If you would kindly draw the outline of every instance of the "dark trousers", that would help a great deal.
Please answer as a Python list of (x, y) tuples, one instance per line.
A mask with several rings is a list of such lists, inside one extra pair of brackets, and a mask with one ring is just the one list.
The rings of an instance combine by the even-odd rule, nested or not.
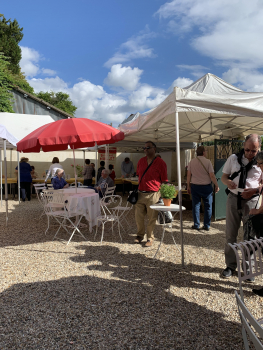
[(209, 228), (210, 226), (211, 219), (212, 213), (213, 193), (213, 189), (211, 184), (205, 185), (199, 185), (191, 184), (192, 206), (192, 210), (194, 225), (195, 227), (199, 228), (200, 224), (200, 211), (201, 199), (203, 199), (204, 205), (204, 227)]
[(21, 196), (23, 201), (27, 197), (29, 201), (31, 198), (31, 183), (29, 182), (20, 182)]
[(86, 186), (91, 186), (92, 184), (92, 179), (84, 179), (84, 181), (83, 185)]

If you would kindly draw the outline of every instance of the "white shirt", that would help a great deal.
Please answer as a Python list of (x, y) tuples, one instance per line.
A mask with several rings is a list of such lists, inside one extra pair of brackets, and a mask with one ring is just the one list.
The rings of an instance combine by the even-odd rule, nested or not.
[[(51, 178), (55, 177), (56, 170), (60, 168), (60, 169), (64, 169), (63, 168), (59, 163), (54, 163), (53, 165), (52, 163), (47, 173), (46, 177), (45, 182), (47, 181), (51, 173)], [(65, 180), (65, 173), (64, 171), (63, 177)]]
[[(246, 181), (245, 188), (255, 188), (259, 187), (260, 184), (263, 179), (263, 174), (261, 170), (257, 165), (253, 165), (249, 172), (248, 172)], [(238, 159), (236, 155), (232, 154), (227, 160), (223, 168), (223, 173), (232, 175), (234, 172), (238, 172), (240, 169), (240, 164), (238, 163)], [(237, 186), (239, 185), (240, 173), (232, 180)], [(243, 154), (242, 159), (242, 164), (246, 166), (249, 162), (249, 161)], [(237, 195), (238, 191), (235, 189), (229, 189), (232, 193)]]

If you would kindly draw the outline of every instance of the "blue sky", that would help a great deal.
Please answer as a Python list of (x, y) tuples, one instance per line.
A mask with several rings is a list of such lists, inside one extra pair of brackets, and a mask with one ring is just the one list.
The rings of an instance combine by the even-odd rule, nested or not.
[(76, 117), (85, 117), (111, 123), (115, 126), (132, 113), (142, 112), (158, 105), (167, 95), (173, 86), (185, 87), (208, 72), (216, 75), (246, 91), (263, 91), (263, 51), (262, 43), (263, 29), (263, 2), (258, 0), (174, 0), (170, 1), (158, 0), (80, 0), (76, 1), (62, 0), (40, 2), (29, 0), (23, 2), (18, 0), (10, 0), (1, 4), (1, 12), (7, 18), (16, 19), (23, 29), (24, 37), (20, 44), (22, 49), (21, 68), (36, 91), (67, 91), (77, 108)]

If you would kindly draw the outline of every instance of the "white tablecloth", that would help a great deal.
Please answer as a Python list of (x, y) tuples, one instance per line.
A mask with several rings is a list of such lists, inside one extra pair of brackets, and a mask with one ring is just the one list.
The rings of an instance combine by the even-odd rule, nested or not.
[(96, 219), (100, 214), (100, 208), (99, 195), (93, 191), (93, 193), (88, 193), (90, 192), (76, 194), (72, 193), (68, 193), (68, 195), (65, 190), (64, 193), (65, 200), (68, 200), (68, 208), (69, 214), (73, 216), (76, 215), (84, 215), (86, 219), (89, 223), (89, 228), (90, 232), (92, 231), (92, 227), (96, 225)]

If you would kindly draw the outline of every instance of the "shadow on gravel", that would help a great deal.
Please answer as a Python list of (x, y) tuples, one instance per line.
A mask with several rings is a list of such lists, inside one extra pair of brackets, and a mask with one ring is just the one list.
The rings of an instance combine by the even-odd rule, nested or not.
[[(239, 349), (243, 348), (240, 325), (233, 322), (226, 321), (224, 314), (212, 311), (195, 303), (186, 301), (183, 297), (176, 296), (169, 291), (172, 285), (183, 288), (187, 294), (188, 287), (200, 287), (194, 283), (206, 283), (206, 289), (210, 286), (200, 277), (192, 276), (192, 284), (189, 285), (190, 272), (199, 267), (191, 266), (184, 270), (180, 270), (176, 265), (149, 259), (137, 254), (121, 254), (117, 248), (113, 247), (85, 247), (87, 253), (82, 257), (71, 257), (74, 262), (88, 262), (88, 270), (96, 270), (97, 276), (99, 271), (104, 272), (101, 277), (88, 276), (78, 276), (56, 280), (29, 284), (17, 284), (3, 292), (0, 296), (0, 306), (2, 317), (0, 325), (0, 349), (135, 349)], [(217, 286), (210, 284), (212, 290)]]

